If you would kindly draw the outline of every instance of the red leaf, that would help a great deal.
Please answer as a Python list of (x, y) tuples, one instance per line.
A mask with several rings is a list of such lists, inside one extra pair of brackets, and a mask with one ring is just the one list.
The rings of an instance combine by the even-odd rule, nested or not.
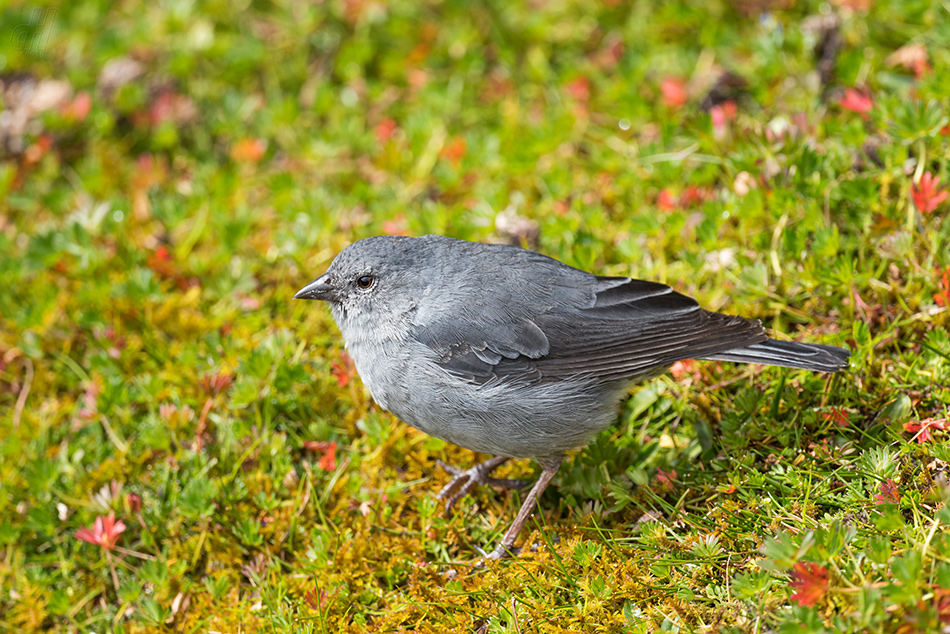
[(212, 395), (217, 395), (231, 385), (234, 379), (234, 374), (227, 370), (221, 370), (214, 374), (205, 375), (201, 380), (201, 385), (204, 391)]
[(921, 177), (919, 183), (911, 186), (911, 193), (914, 204), (922, 213), (930, 213), (936, 209), (939, 205), (950, 196), (950, 192), (941, 189), (939, 186), (940, 179), (935, 177), (929, 172), (925, 172)]
[(337, 447), (336, 442), (332, 442), (328, 450), (320, 459), (318, 464), (319, 468), (329, 472), (336, 470), (336, 449)]
[(875, 495), (875, 504), (897, 504), (900, 500), (900, 493), (896, 482), (893, 479), (889, 478), (880, 483), (880, 493)]
[(175, 96), (174, 92), (168, 91), (164, 91), (156, 97), (150, 112), (150, 117), (152, 125), (158, 125), (168, 119), (172, 120), (175, 102)]
[(306, 592), (303, 597), (305, 602), (311, 610), (318, 611), (326, 606), (327, 600), (327, 592), (324, 590), (311, 589)]
[(822, 414), (825, 420), (830, 420), (840, 427), (847, 427), (849, 424), (849, 416), (847, 412), (840, 408), (835, 408), (833, 407), (829, 413), (824, 413)]
[(683, 207), (690, 207), (703, 202), (711, 197), (712, 193), (708, 188), (702, 188), (695, 185), (687, 185), (681, 196), (681, 203)]
[(92, 102), (91, 95), (87, 92), (80, 92), (70, 103), (63, 105), (60, 111), (63, 117), (74, 122), (83, 122), (91, 110)]
[(98, 411), (97, 406), (97, 399), (102, 390), (102, 386), (100, 378), (97, 374), (92, 379), (85, 384), (84, 392), (82, 400), (82, 406), (78, 414), (83, 418), (89, 419), (95, 417)]
[(369, 3), (364, 0), (344, 0), (344, 15), (348, 23), (352, 25), (357, 23), (363, 14), (365, 8)]
[(908, 422), (903, 424), (903, 427), (906, 432), (916, 434), (911, 440), (916, 440), (918, 444), (922, 444), (932, 439), (930, 429), (946, 430), (950, 425), (950, 421), (946, 419), (927, 418), (923, 419), (918, 422)]
[(455, 136), (444, 148), (441, 153), (442, 157), (449, 160), (457, 168), (462, 158), (466, 155), (467, 149), (466, 142), (464, 138), (460, 136)]
[(27, 164), (33, 164), (37, 163), (49, 152), (53, 145), (53, 139), (51, 135), (47, 134), (42, 134), (39, 138), (24, 151), (23, 157)]
[(797, 562), (793, 567), (791, 586), (795, 591), (790, 599), (804, 607), (812, 606), (820, 600), (828, 588), (829, 571), (815, 562)]
[(658, 468), (656, 478), (657, 488), (664, 491), (669, 491), (673, 490), (675, 481), (677, 477), (677, 473), (675, 469), (672, 469), (668, 472)]
[(303, 441), (303, 447), (308, 450), (323, 454), (318, 463), (319, 468), (326, 471), (332, 471), (336, 469), (336, 455), (337, 443), (334, 441)]
[(194, 411), (188, 404), (180, 408), (176, 405), (171, 403), (164, 403), (160, 405), (159, 412), (160, 416), (170, 428), (174, 429), (183, 424), (190, 422), (194, 417)]
[(344, 387), (349, 383), (355, 372), (355, 364), (346, 351), (341, 351), (338, 361), (331, 362), (331, 373), (336, 379), (340, 387)]
[(685, 379), (690, 378), (697, 380), (701, 379), (701, 375), (697, 368), (696, 360), (690, 359), (675, 362), (670, 368), (671, 375), (678, 381), (681, 381)]
[(114, 513), (110, 511), (108, 516), (99, 516), (92, 527), (84, 527), (78, 530), (74, 533), (75, 537), (83, 541), (103, 547), (107, 550), (111, 550), (116, 545), (119, 535), (126, 530), (125, 524), (121, 521), (116, 521)]
[(658, 208), (664, 211), (674, 211), (677, 207), (677, 201), (675, 197), (669, 189), (662, 189), (658, 195), (656, 203)]
[(863, 116), (870, 112), (873, 108), (873, 101), (870, 96), (852, 88), (848, 88), (843, 96), (839, 101), (839, 105), (844, 109), (861, 114)]
[(663, 79), (660, 84), (663, 102), (667, 106), (676, 109), (680, 108), (686, 104), (688, 100), (688, 90), (687, 83), (684, 79), (668, 77)]
[(132, 175), (131, 183), (134, 190), (146, 190), (162, 183), (167, 177), (167, 165), (163, 158), (157, 159), (152, 155), (148, 153), (144, 153), (137, 158), (134, 171)]
[(923, 43), (919, 42), (914, 42), (901, 47), (888, 56), (885, 60), (888, 66), (900, 66), (909, 71), (913, 72), (918, 79), (922, 77), (929, 72), (930, 68), (927, 51)]
[(376, 142), (382, 145), (390, 140), (397, 129), (397, 125), (394, 119), (388, 118), (380, 122), (375, 129)]
[(835, 0), (834, 3), (840, 7), (850, 9), (854, 11), (868, 11), (873, 4), (873, 0)]
[[(946, 306), (950, 307), (950, 267), (948, 267), (943, 273), (938, 284), (938, 292), (933, 294), (933, 298), (938, 306)], [(938, 276), (940, 275), (939, 269), (937, 270)]]
[(263, 156), (266, 151), (267, 145), (265, 141), (261, 139), (245, 138), (235, 143), (231, 150), (231, 155), (232, 159), (239, 162), (252, 163), (258, 162)]
[[(616, 36), (608, 40), (605, 46), (594, 56), (594, 63), (602, 69), (613, 69), (624, 55), (624, 44), (621, 37)], [(619, 0), (604, 0), (606, 4), (611, 4), (615, 5), (619, 3)]]
[(938, 613), (939, 622), (946, 624), (950, 624), (950, 590), (944, 588), (936, 587), (934, 590), (934, 605)]
[(178, 269), (172, 258), (171, 254), (167, 246), (161, 244), (147, 257), (147, 266), (151, 269), (160, 277), (166, 279), (178, 277)]
[(406, 217), (401, 214), (390, 220), (382, 221), (382, 226), (383, 232), (387, 235), (409, 236)]
[(730, 100), (714, 106), (710, 110), (711, 118), (714, 130), (721, 133), (725, 131), (725, 127), (727, 123), (735, 119), (737, 114), (737, 104)]
[(590, 82), (588, 78), (583, 76), (575, 79), (567, 84), (566, 89), (567, 93), (575, 100), (584, 103), (588, 102), (590, 97)]
[(149, 124), (153, 126), (157, 126), (167, 121), (177, 125), (185, 124), (194, 121), (198, 114), (196, 105), (187, 95), (177, 94), (174, 90), (164, 89), (154, 99), (148, 112), (137, 113), (137, 124)]

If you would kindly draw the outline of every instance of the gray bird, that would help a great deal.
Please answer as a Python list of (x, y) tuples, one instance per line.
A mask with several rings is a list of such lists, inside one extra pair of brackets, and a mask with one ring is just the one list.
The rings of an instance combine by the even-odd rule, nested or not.
[(831, 373), (848, 365), (849, 351), (840, 347), (770, 340), (759, 321), (707, 311), (695, 301), (662, 284), (623, 277), (599, 277), (540, 254), (514, 246), (476, 243), (434, 235), (418, 237), (379, 236), (360, 240), (341, 251), (325, 273), (295, 294), (295, 298), (327, 301), (362, 380), (379, 405), (422, 432), (494, 457), (468, 470), (447, 469), (456, 476), (439, 494), (450, 506), (479, 483), (513, 486), (519, 482), (489, 478), (491, 471), (510, 458), (534, 458), (543, 470), (499, 545), (488, 557), (497, 559), (515, 553), (515, 541), (542, 493), (559, 469), (565, 451), (582, 446), (616, 419), (618, 406), (632, 383), (655, 377), (679, 360), (699, 359), (757, 363)]

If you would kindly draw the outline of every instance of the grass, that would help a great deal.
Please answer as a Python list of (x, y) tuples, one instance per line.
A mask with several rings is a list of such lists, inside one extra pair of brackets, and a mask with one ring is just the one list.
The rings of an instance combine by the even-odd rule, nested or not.
[[(322, 2), (68, 3), (41, 24), (29, 3), (6, 3), (0, 40), (0, 545), (0, 631), (591, 632), (928, 632), (950, 622), (950, 486), (947, 481), (950, 362), (950, 203), (945, 199), (950, 141), (950, 22), (947, 5), (916, 0), (808, 2)], [(537, 547), (519, 558), (473, 569), (477, 548), (494, 544), (519, 506), (519, 492), (476, 491), (447, 517), (433, 496), (446, 480), (434, 461), (471, 465), (479, 456), (416, 432), (375, 406), (355, 375), (326, 309), (289, 299), (352, 240), (383, 232), (519, 242), (589, 271), (665, 281), (711, 308), (762, 319), (778, 336), (850, 346), (852, 368), (834, 376), (722, 363), (687, 363), (631, 392), (614, 426), (568, 458), (522, 540)], [(499, 474), (519, 478), (537, 467), (517, 460)]]

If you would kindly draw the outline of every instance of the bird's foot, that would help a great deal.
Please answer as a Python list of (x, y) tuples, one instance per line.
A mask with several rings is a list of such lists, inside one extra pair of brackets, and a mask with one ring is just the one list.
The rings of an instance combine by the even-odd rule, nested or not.
[(521, 552), (521, 548), (512, 546), (510, 547), (506, 547), (502, 544), (500, 542), (492, 552), (483, 555), (484, 559), (489, 560), (499, 560), (517, 556)]
[(450, 511), (455, 503), (470, 492), (476, 485), (485, 484), (499, 488), (520, 489), (529, 485), (532, 481), (524, 480), (493, 478), (488, 475), (509, 458), (497, 456), (466, 470), (459, 469), (440, 461), (436, 462), (442, 469), (455, 477), (438, 493), (437, 498), (445, 500), (446, 512)]

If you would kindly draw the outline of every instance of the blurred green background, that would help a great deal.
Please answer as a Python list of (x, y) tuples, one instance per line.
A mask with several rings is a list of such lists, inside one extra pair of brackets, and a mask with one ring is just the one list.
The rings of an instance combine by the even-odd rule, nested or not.
[[(520, 632), (935, 631), (950, 620), (950, 549), (947, 502), (950, 267), (946, 190), (950, 112), (950, 8), (920, 0), (736, 0), (702, 3), (607, 0), (542, 2), (210, 1), (167, 0), (158, 2), (0, 3), (0, 627), (0, 631), (316, 631)], [(434, 460), (470, 465), (478, 457), (412, 430), (372, 404), (324, 307), (289, 300), (348, 243), (376, 233), (431, 233), (525, 245), (590, 271), (665, 281), (711, 308), (762, 319), (776, 336), (851, 346), (853, 368), (834, 377), (777, 369), (690, 362), (633, 393), (614, 426), (568, 460), (522, 539), (539, 546), (518, 559), (472, 569), (478, 548), (494, 544), (520, 504), (518, 492), (477, 491), (446, 517), (433, 496), (446, 480)], [(519, 460), (499, 475), (530, 475), (533, 464)]]

